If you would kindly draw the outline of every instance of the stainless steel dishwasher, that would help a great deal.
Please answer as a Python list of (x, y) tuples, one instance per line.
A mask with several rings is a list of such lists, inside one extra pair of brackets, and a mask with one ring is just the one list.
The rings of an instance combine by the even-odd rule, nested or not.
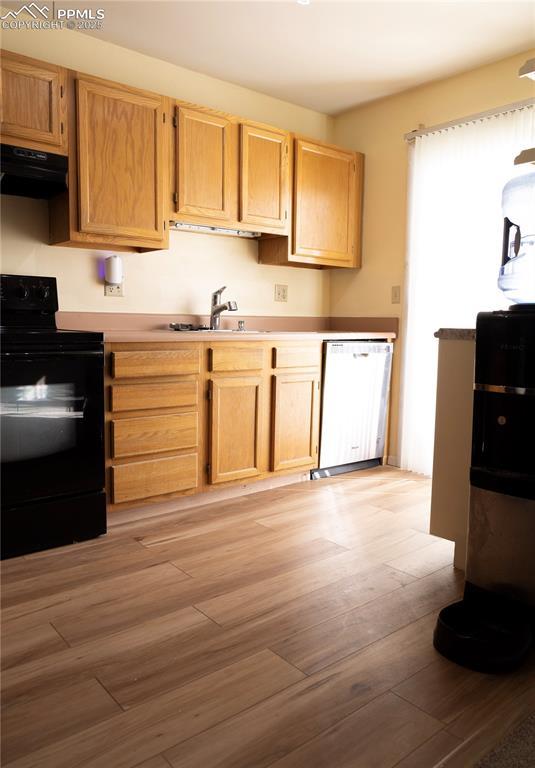
[(324, 380), (322, 404), (321, 433), (319, 469), (312, 472), (313, 479), (381, 463), (384, 452), (387, 410), (391, 372), (393, 346), (392, 342), (360, 341), (334, 341), (324, 343)]

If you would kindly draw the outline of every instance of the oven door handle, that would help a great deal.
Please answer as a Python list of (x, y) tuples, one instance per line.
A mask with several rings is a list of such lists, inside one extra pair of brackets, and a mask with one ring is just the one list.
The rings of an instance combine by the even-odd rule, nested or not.
[(15, 357), (30, 360), (33, 358), (61, 358), (66, 356), (83, 357), (92, 357), (99, 356), (104, 358), (104, 354), (102, 350), (87, 351), (61, 350), (39, 351), (40, 352), (30, 351), (26, 352), (20, 351), (2, 351), (1, 355), (2, 357), (11, 358)]

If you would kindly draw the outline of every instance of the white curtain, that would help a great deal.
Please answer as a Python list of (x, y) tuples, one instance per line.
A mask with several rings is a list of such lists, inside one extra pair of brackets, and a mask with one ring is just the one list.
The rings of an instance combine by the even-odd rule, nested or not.
[(523, 148), (535, 146), (535, 107), (524, 107), (518, 109), (417, 137), (409, 150), (410, 156), (408, 241), (401, 419), (401, 467), (428, 475), (432, 473), (438, 341), (433, 334), (440, 327), (474, 328), (477, 312), (507, 307), (510, 303), (496, 287), (501, 258), (503, 219), (501, 209), (501, 191), (507, 180), (515, 173), (514, 158)]

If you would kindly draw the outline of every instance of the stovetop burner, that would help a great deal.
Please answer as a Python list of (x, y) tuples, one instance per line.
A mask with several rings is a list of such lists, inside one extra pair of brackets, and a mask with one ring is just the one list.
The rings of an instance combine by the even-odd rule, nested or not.
[(102, 345), (103, 333), (85, 331), (56, 329), (55, 314), (58, 309), (57, 287), (56, 278), (52, 277), (13, 275), (0, 275), (0, 288), (1, 320), (0, 333), (4, 350), (16, 346), (37, 350), (47, 347), (61, 348), (65, 346), (80, 345)]

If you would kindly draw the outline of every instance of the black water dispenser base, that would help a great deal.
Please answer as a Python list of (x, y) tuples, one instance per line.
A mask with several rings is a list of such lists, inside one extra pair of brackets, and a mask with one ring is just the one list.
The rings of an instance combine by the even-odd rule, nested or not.
[(442, 609), (437, 620), (433, 638), (434, 646), (443, 656), (458, 664), (483, 673), (494, 673), (509, 672), (520, 666), (526, 658), (534, 641), (534, 630), (532, 609), (507, 600), (500, 595), (480, 590), (472, 585), (467, 585), (464, 599)]

